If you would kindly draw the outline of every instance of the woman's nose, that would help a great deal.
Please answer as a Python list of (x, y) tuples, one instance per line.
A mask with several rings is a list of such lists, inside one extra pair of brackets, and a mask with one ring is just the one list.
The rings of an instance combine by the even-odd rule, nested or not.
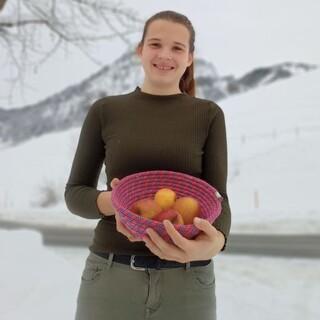
[(158, 56), (160, 57), (158, 58), (170, 60), (168, 62), (172, 59), (172, 55), (171, 54), (170, 49), (168, 49), (162, 48), (159, 52)]

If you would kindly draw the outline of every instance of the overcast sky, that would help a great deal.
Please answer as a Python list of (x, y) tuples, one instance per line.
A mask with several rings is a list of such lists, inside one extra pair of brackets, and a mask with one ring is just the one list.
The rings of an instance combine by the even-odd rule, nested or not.
[[(134, 4), (134, 9), (139, 13), (141, 18), (146, 20), (150, 16), (158, 11), (165, 10), (173, 10), (186, 14), (193, 24), (196, 32), (196, 55), (213, 63), (221, 75), (231, 74), (238, 76), (256, 67), (270, 65), (286, 61), (301, 62), (320, 64), (319, 19), (320, 1), (316, 0), (280, 0), (257, 1), (251, 0), (204, 0), (190, 1), (165, 0), (159, 1), (139, 0), (133, 1), (121, 1), (129, 7)], [(70, 47), (68, 56), (62, 51), (35, 73), (31, 70), (26, 79), (28, 84), (23, 93), (15, 89), (14, 99), (10, 102), (5, 98), (8, 88), (7, 81), (10, 76), (10, 67), (5, 64), (4, 57), (0, 55), (1, 74), (0, 81), (0, 106), (4, 108), (20, 107), (35, 102), (72, 84), (78, 82), (101, 68), (89, 60), (80, 52)], [(125, 44), (119, 40), (104, 42), (96, 47), (97, 56), (102, 63), (108, 64), (118, 57), (126, 48)], [(130, 37), (133, 43), (138, 42), (142, 34), (142, 28), (140, 33), (135, 34)]]

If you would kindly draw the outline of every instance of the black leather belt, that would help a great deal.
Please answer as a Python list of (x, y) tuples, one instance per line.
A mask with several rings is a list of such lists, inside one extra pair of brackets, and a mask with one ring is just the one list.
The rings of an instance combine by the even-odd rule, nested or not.
[[(112, 260), (116, 262), (128, 265), (135, 270), (146, 270), (146, 268), (162, 269), (173, 268), (185, 268), (186, 263), (181, 263), (174, 261), (160, 259), (159, 257), (155, 256), (128, 255), (124, 255), (114, 254), (113, 258)], [(209, 264), (212, 260), (199, 260), (197, 261), (190, 261), (190, 267), (199, 266), (204, 266)], [(104, 258), (109, 259), (109, 253), (103, 252), (93, 252), (96, 254)]]

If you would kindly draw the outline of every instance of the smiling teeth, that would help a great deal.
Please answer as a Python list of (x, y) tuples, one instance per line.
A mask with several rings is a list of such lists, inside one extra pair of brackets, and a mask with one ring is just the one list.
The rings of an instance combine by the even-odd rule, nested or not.
[(164, 70), (169, 70), (173, 68), (171, 67), (163, 67), (156, 65), (155, 66), (159, 69)]

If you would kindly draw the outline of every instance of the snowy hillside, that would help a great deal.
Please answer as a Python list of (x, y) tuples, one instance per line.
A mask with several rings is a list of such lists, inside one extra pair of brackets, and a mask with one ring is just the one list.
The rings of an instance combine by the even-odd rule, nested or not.
[[(284, 233), (291, 232), (320, 232), (320, 221), (317, 184), (320, 177), (319, 156), (320, 130), (320, 110), (318, 106), (320, 95), (319, 87), (320, 71), (314, 71), (249, 92), (223, 101), (221, 105), (225, 112), (227, 123), (229, 150), (229, 194), (233, 216), (233, 230), (252, 231), (266, 231), (277, 230)], [(279, 223), (276, 227), (273, 222)]]
[[(320, 139), (320, 120), (318, 104), (320, 93), (317, 86), (320, 79), (320, 71), (316, 70), (260, 88), (222, 101), (220, 105), (225, 112), (227, 126), (229, 159), (229, 172), (228, 191), (233, 217), (232, 230), (239, 232), (279, 232), (283, 233), (298, 232), (320, 232), (320, 208), (317, 199), (317, 182), (320, 175), (318, 163), (319, 154), (316, 150)], [(83, 219), (72, 214), (66, 208), (63, 196), (65, 183), (68, 177), (80, 129), (76, 128), (60, 133), (52, 133), (31, 140), (17, 147), (2, 150), (0, 161), (0, 209), (0, 217), (16, 220), (86, 226), (93, 226), (98, 222)], [(101, 173), (98, 189), (106, 189), (106, 179), (103, 166)], [(57, 203), (50, 208), (50, 200)], [(41, 187), (47, 187), (47, 191), (42, 191)]]
[[(56, 133), (80, 126), (89, 107), (93, 102), (102, 97), (130, 92), (137, 84), (142, 83), (144, 75), (142, 71), (141, 65), (133, 51), (129, 51), (120, 57), (113, 63), (102, 68), (77, 84), (67, 87), (63, 90), (45, 98), (34, 104), (8, 110), (0, 109), (0, 149), (13, 147), (37, 137), (51, 133)], [(218, 102), (222, 99), (266, 85), (292, 77), (305, 72), (311, 72), (319, 66), (305, 63), (282, 63), (274, 65), (255, 68), (247, 72), (241, 78), (236, 78), (232, 75), (219, 75), (212, 64), (203, 59), (194, 58), (195, 70), (196, 96)]]

